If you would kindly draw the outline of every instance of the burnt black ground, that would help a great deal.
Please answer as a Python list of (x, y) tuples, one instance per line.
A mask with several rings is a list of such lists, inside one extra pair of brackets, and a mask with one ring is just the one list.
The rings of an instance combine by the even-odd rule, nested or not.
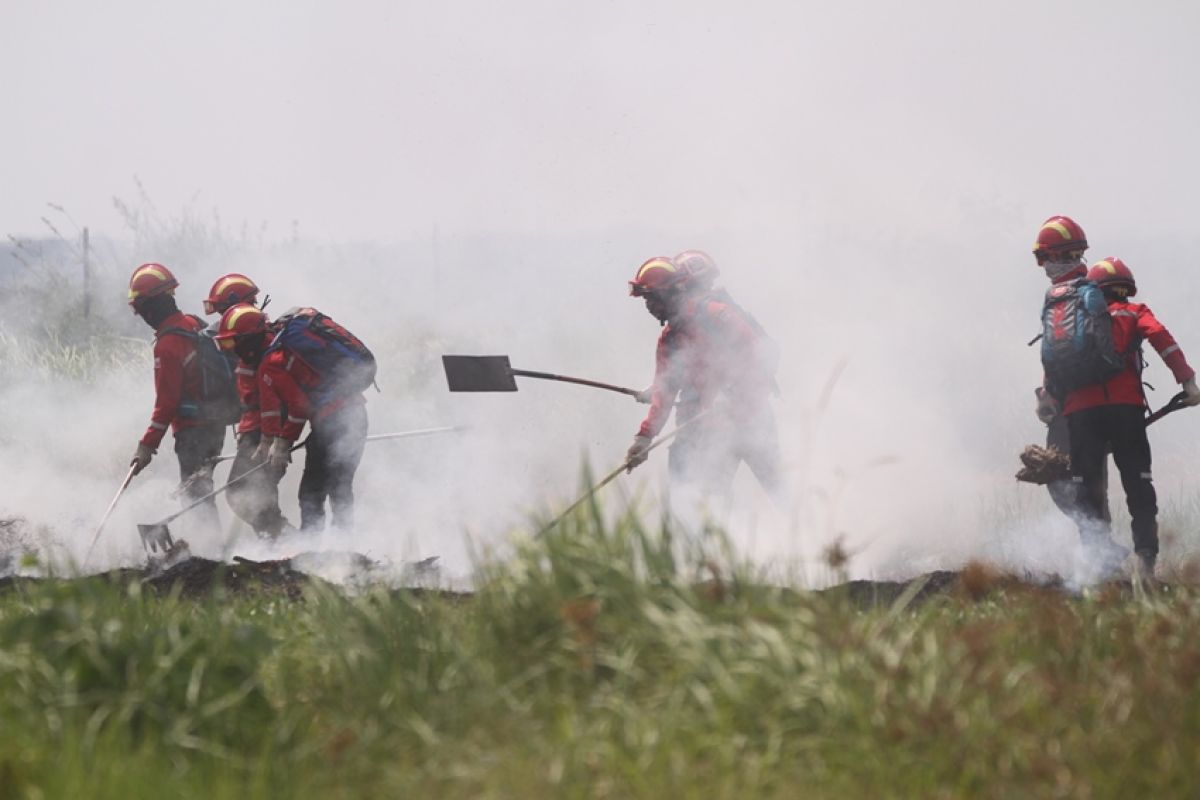
[[(218, 595), (252, 596), (303, 601), (305, 589), (318, 586), (334, 591), (341, 588), (318, 577), (293, 568), (290, 559), (260, 561), (238, 558), (230, 564), (197, 557), (189, 557), (167, 568), (123, 568), (80, 578), (43, 578), (11, 576), (0, 578), (0, 594), (23, 587), (46, 583), (88, 580), (127, 586), (136, 583), (161, 597), (176, 593), (181, 599), (198, 601)], [(853, 606), (865, 609), (890, 607), (899, 603), (912, 607), (942, 596), (980, 601), (998, 591), (1016, 591), (1066, 593), (1060, 581), (1032, 580), (992, 572), (982, 567), (969, 565), (961, 571), (936, 571), (908, 580), (853, 580), (818, 591), (825, 596), (842, 597)], [(418, 594), (433, 594), (453, 599), (469, 599), (469, 592), (414, 587), (396, 590)], [(1129, 580), (1112, 582), (1096, 588), (1110, 596), (1131, 596), (1132, 592)], [(1171, 591), (1160, 584), (1160, 590)]]

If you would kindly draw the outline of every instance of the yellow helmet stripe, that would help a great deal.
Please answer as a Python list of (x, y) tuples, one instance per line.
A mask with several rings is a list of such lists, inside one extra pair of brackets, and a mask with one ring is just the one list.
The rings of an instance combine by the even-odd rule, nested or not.
[(635, 280), (641, 280), (647, 271), (654, 268), (661, 268), (673, 273), (677, 271), (676, 266), (670, 262), (664, 259), (658, 259), (645, 263), (639, 270)]
[(235, 330), (237, 321), (244, 314), (253, 312), (258, 314), (258, 309), (251, 306), (240, 306), (235, 308), (231, 314), (229, 314), (225, 322), (224, 331), (230, 331)]
[(233, 285), (243, 285), (248, 287), (252, 285), (248, 279), (241, 277), (226, 277), (220, 281), (213, 295), (218, 295), (224, 292)]
[(129, 300), (134, 300), (139, 296), (139, 292), (132, 286), (140, 277), (147, 274), (155, 276), (164, 281), (170, 280), (166, 273), (155, 265), (144, 265), (136, 270), (131, 280), (131, 285), (128, 294)]
[(1117, 274), (1117, 268), (1110, 261), (1102, 260), (1094, 266), (1104, 270), (1113, 275)]
[(147, 265), (138, 269), (134, 276), (134, 280), (135, 280), (145, 274), (151, 274), (165, 281), (168, 280), (167, 274), (156, 266), (151, 265)]
[(1061, 223), (1055, 221), (1046, 223), (1043, 227), (1043, 231), (1048, 228), (1053, 230), (1059, 234), (1063, 239), (1064, 241), (1068, 241), (1072, 238), (1069, 230)]

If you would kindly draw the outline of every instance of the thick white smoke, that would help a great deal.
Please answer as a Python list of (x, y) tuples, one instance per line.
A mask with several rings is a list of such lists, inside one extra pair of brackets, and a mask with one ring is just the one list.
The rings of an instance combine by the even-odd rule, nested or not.
[[(678, 3), (620, 4), (585, 10), (547, 3), (474, 4), (466, 15), (362, 1), (323, 9), (242, 9), (168, 10), (134, 2), (77, 9), (82, 33), (59, 28), (33, 7), (0, 33), (0, 60), (12, 98), (38, 136), (0, 129), (0, 146), (13, 170), (0, 201), (0, 227), (28, 241), (43, 235), (42, 212), (74, 240), (75, 230), (40, 204), (53, 199), (97, 232), (97, 267), (109, 276), (96, 313), (125, 314), (119, 284), (141, 260), (162, 260), (181, 276), (180, 305), (193, 313), (216, 275), (243, 270), (275, 298), (270, 311), (313, 304), (358, 333), (381, 356), (381, 394), (368, 398), (373, 432), (465, 423), (469, 433), (412, 442), (371, 444), (357, 480), (361, 526), (354, 540), (302, 543), (404, 560), (439, 554), (457, 572), (467, 569), (467, 535), (489, 544), (575, 498), (585, 456), (598, 476), (619, 463), (645, 409), (615, 394), (524, 380), (517, 395), (448, 395), (437, 358), (443, 353), (510, 354), (514, 365), (642, 387), (651, 380), (657, 325), (624, 288), (641, 260), (698, 246), (716, 256), (724, 284), (781, 344), (779, 423), (797, 507), (778, 514), (747, 475), (738, 476), (730, 525), (736, 541), (763, 563), (793, 565), (818, 580), (820, 549), (843, 536), (856, 574), (911, 573), (987, 556), (1018, 569), (1070, 571), (1074, 532), (1040, 490), (1015, 484), (1016, 452), (1045, 435), (1031, 408), (1040, 373), (1032, 338), (1045, 282), (1028, 253), (1036, 228), (1049, 214), (1070, 213), (1088, 230), (1093, 259), (1118, 254), (1136, 271), (1144, 298), (1199, 363), (1198, 291), (1183, 258), (1195, 249), (1193, 188), (1200, 174), (1192, 142), (1195, 10), (1020, 2), (984, 10), (945, 1), (893, 8), (871, 3), (741, 8)], [(80, 556), (150, 414), (150, 363), (83, 383), (32, 367), (5, 349), (0, 426), (0, 516), (21, 515), (52, 532), (60, 562)], [(1165, 538), (1175, 554), (1195, 548), (1191, 452), (1200, 416), (1181, 412), (1151, 429)], [(122, 502), (97, 553), (97, 568), (139, 558), (134, 526), (173, 511), (174, 459), (165, 450)], [(608, 503), (641, 496), (653, 516), (665, 469), (663, 454), (605, 492)], [(9, 292), (2, 325), (24, 336), (36, 313)], [(151, 193), (115, 214), (107, 200), (139, 173)], [(1170, 374), (1150, 355), (1155, 406), (1171, 396)], [(67, 314), (79, 283), (64, 279), (46, 319)], [(226, 553), (226, 535), (191, 542), (201, 554)], [(284, 484), (285, 511), (295, 518), (296, 463)], [(43, 278), (12, 264), (4, 286)], [(1115, 42), (1122, 57), (1089, 56), (1088, 46)], [(127, 38), (146, 26), (171, 28), (172, 37)], [(195, 211), (217, 207), (226, 220), (267, 220), (244, 228)], [(148, 340), (150, 331), (130, 320), (116, 333)], [(239, 553), (263, 555), (257, 543), (238, 538)]]

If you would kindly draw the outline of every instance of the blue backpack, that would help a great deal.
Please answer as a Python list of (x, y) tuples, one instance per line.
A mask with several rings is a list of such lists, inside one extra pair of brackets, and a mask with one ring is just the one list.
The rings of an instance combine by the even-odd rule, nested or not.
[(1086, 386), (1103, 383), (1124, 369), (1126, 363), (1113, 344), (1112, 322), (1103, 292), (1098, 285), (1083, 278), (1050, 287), (1046, 293), (1042, 313), (1041, 358), (1047, 379), (1047, 387), (1054, 396), (1061, 398), (1066, 394)]
[(319, 406), (340, 398), (360, 393), (374, 384), (377, 370), (375, 357), (360, 339), (330, 318), (312, 308), (294, 308), (275, 320), (272, 326), (276, 331), (276, 337), (265, 353), (285, 349), (299, 359), (319, 376), (316, 387), (303, 387), (313, 403)]

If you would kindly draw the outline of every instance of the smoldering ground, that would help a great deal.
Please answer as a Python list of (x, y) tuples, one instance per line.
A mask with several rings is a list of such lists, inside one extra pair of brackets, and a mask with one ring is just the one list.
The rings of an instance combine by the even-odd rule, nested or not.
[[(1015, 485), (1016, 452), (1044, 435), (1031, 410), (1038, 356), (1023, 343), (1035, 334), (1044, 279), (1027, 252), (1038, 223), (1052, 213), (1072, 213), (1091, 235), (1091, 256), (1120, 255), (1136, 270), (1144, 298), (1198, 361), (1197, 295), (1181, 255), (1194, 251), (1190, 190), (1198, 177), (1184, 77), (1196, 71), (1187, 39), (1195, 9), (1141, 10), (1134, 21), (1114, 6), (1018, 3), (985, 12), (942, 2), (901, 9), (869, 3), (734, 11), (666, 3), (577, 14), (536, 4), (476, 11), (468, 23), (435, 10), (407, 10), (397, 19), (370, 2), (332, 12), (247, 13), (228, 31), (216, 9), (177, 19), (134, 3), (107, 8), (92, 27), (120, 38), (121, 22), (187, 23), (168, 49), (153, 42), (97, 53), (94, 39), (63, 30), (54, 50), (66, 54), (10, 88), (38, 137), (0, 133), (15, 170), (1, 205), (6, 231), (38, 238), (45, 213), (71, 238), (76, 233), (40, 203), (51, 199), (116, 242), (106, 253), (107, 287), (93, 302), (126, 314), (119, 283), (140, 260), (161, 260), (180, 274), (180, 306), (192, 312), (217, 274), (244, 270), (275, 297), (270, 310), (314, 304), (358, 333), (381, 356), (381, 394), (368, 398), (373, 431), (468, 423), (469, 434), (370, 447), (357, 481), (360, 525), (353, 542), (304, 542), (404, 558), (441, 554), (454, 569), (466, 569), (466, 534), (492, 544), (575, 498), (585, 461), (599, 475), (619, 463), (645, 409), (621, 398), (580, 388), (523, 382), (517, 395), (449, 396), (436, 364), (440, 353), (508, 353), (515, 364), (643, 387), (651, 380), (656, 325), (624, 287), (642, 259), (698, 246), (716, 256), (724, 284), (781, 344), (779, 423), (796, 507), (775, 512), (746, 474), (738, 475), (730, 524), (735, 541), (762, 562), (806, 572), (827, 542), (844, 536), (855, 575), (920, 571), (983, 555), (1017, 568), (1069, 570), (1075, 534), (1039, 490)], [(61, 558), (76, 556), (115, 488), (151, 407), (149, 362), (81, 381), (30, 367), (8, 353), (3, 391), (3, 508), (52, 530)], [(1165, 529), (1188, 551), (1196, 487), (1189, 464), (1200, 416), (1180, 412), (1152, 432)], [(102, 543), (98, 566), (139, 557), (132, 523), (165, 517), (177, 477), (166, 451), (120, 505)], [(61, 122), (83, 62), (115, 102), (94, 109), (86, 135)], [(616, 506), (636, 497), (656, 515), (666, 459), (661, 454), (602, 496)], [(1125, 59), (1064, 58), (1058, 29), (1083, 42), (1120, 41)], [(25, 57), (52, 32), (40, 12), (27, 11), (21, 35), (0, 57)], [(134, 217), (113, 214), (108, 198), (140, 173), (154, 202), (128, 201)], [(120, 108), (149, 95), (162, 100), (131, 134)], [(1171, 395), (1169, 375), (1150, 357), (1158, 404)], [(221, 552), (228, 535), (192, 537), (199, 553)], [(49, 316), (74, 313), (67, 279)], [(127, 319), (115, 332), (148, 340), (149, 331)], [(282, 491), (294, 518), (296, 463)], [(227, 220), (269, 220), (265, 227), (213, 222), (213, 207)], [(1045, 110), (1064, 94), (1071, 110), (1063, 117)], [(228, 60), (192, 58), (219, 43)], [(180, 84), (194, 88), (191, 103), (174, 102)]]

